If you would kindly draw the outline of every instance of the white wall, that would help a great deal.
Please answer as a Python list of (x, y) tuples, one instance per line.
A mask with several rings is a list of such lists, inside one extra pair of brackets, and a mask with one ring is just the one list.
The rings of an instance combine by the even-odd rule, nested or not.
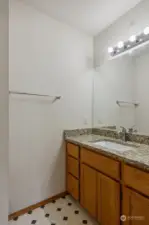
[[(99, 125), (98, 119), (99, 121), (101, 117), (101, 123), (103, 123), (103, 117), (108, 124), (110, 117), (110, 122), (117, 123), (114, 121), (119, 121), (127, 126), (127, 117), (129, 117), (130, 125), (134, 125), (135, 117), (133, 120), (133, 113), (135, 116), (135, 111), (123, 109), (121, 109), (121, 113), (119, 114), (117, 106), (114, 101), (116, 98), (122, 100), (126, 100), (130, 99), (131, 100), (135, 99), (134, 95), (133, 90), (135, 90), (135, 74), (131, 74), (132, 69), (133, 68), (128, 68), (124, 70), (125, 66), (122, 61), (121, 66), (122, 64), (122, 69), (119, 68), (121, 67), (117, 59), (117, 63), (116, 69), (120, 72), (120, 76), (123, 80), (119, 79), (117, 75), (111, 75), (112, 71), (108, 71), (108, 75), (104, 76), (101, 72), (102, 68), (108, 68), (108, 64), (116, 64), (115, 62), (108, 62), (108, 50), (107, 52), (109, 46), (115, 46), (118, 41), (124, 41), (128, 39), (132, 34), (136, 34), (141, 32), (145, 27), (149, 25), (149, 0), (144, 0), (114, 23), (97, 36), (94, 39), (94, 62), (96, 67), (99, 66), (98, 71), (101, 71), (95, 73), (95, 81), (98, 80), (96, 86), (94, 97), (94, 127)], [(116, 92), (111, 89), (111, 81), (114, 85), (114, 87), (119, 87)], [(126, 76), (126, 70), (130, 71)], [(132, 75), (129, 80), (129, 74)], [(102, 109), (104, 105), (105, 110)], [(125, 115), (126, 120), (123, 119)], [(134, 80), (131, 79), (134, 77)], [(111, 103), (111, 99), (113, 100)]]
[[(15, 96), (11, 96), (10, 101), (10, 183), (10, 213), (40, 201), (65, 190), (65, 154), (62, 148), (62, 134), (64, 129), (70, 129), (86, 127), (91, 127), (91, 110), (92, 70), (88, 67), (88, 63), (93, 57), (93, 39), (80, 32), (45, 15), (33, 8), (15, 0), (11, 0), (10, 9), (10, 78), (9, 89), (14, 90), (53, 95), (61, 95), (62, 99), (52, 104), (52, 99)], [(87, 119), (87, 124), (84, 123)]]
[(1, 33), (0, 38), (0, 204), (1, 202), (0, 209), (0, 225), (4, 225), (8, 224), (8, 175), (8, 1), (4, 0), (0, 1), (0, 29)]
[(135, 70), (134, 72), (135, 76), (136, 95), (136, 99), (139, 103), (139, 107), (136, 108), (136, 126), (140, 133), (147, 134), (149, 134), (149, 121), (148, 117), (149, 113), (149, 85), (148, 87), (149, 81), (149, 45), (148, 45), (146, 46), (145, 46), (138, 51), (136, 53), (133, 58), (133, 63)]

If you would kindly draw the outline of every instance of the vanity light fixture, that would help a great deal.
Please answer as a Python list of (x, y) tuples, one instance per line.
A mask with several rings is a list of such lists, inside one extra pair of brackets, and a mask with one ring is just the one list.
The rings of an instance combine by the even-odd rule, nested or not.
[(132, 35), (129, 39), (130, 42), (135, 42), (136, 40), (136, 36), (134, 35)]
[(143, 32), (137, 35), (132, 35), (127, 41), (123, 42), (124, 41), (119, 41), (115, 47), (110, 47), (108, 48), (108, 52), (111, 57), (114, 57), (123, 53), (128, 52), (128, 54), (131, 49), (132, 51), (134, 47), (135, 48), (139, 47), (139, 45), (145, 44), (149, 42), (149, 27), (146, 27), (143, 31)]
[(124, 42), (123, 43), (122, 41), (118, 42), (118, 46), (117, 44), (118, 48), (123, 48), (124, 46)]
[(111, 47), (109, 47), (108, 50), (109, 53), (111, 53), (115, 50)]
[(144, 30), (144, 34), (147, 35), (149, 35), (149, 27), (146, 27)]

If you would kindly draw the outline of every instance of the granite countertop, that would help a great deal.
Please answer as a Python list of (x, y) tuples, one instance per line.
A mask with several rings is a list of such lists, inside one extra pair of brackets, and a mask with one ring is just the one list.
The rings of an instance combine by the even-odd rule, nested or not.
[(149, 145), (140, 144), (132, 142), (127, 142), (131, 145), (130, 150), (129, 150), (122, 152), (99, 146), (98, 144), (98, 146), (92, 141), (103, 140), (109, 140), (113, 141), (117, 143), (124, 143), (120, 140), (119, 140), (108, 137), (97, 135), (92, 134), (89, 134), (85, 135), (73, 136), (65, 137), (65, 141), (66, 140), (70, 142), (81, 146), (86, 147), (91, 150), (97, 152), (104, 154), (106, 156), (110, 156), (110, 157), (118, 160), (123, 161), (134, 166), (149, 172)]

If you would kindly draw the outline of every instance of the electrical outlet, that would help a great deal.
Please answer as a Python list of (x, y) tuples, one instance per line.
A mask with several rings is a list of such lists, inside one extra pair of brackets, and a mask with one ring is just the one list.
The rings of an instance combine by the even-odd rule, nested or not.
[(84, 125), (87, 125), (88, 123), (88, 122), (87, 118), (84, 118)]
[(101, 120), (99, 118), (98, 120), (98, 124), (101, 124)]

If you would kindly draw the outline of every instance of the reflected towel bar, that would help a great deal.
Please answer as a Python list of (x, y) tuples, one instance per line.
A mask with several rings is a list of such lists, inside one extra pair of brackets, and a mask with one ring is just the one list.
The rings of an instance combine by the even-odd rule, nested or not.
[(135, 106), (135, 107), (139, 106), (139, 103), (135, 102), (122, 101), (118, 101), (117, 99), (116, 104), (118, 104), (120, 106), (122, 104), (131, 104)]

